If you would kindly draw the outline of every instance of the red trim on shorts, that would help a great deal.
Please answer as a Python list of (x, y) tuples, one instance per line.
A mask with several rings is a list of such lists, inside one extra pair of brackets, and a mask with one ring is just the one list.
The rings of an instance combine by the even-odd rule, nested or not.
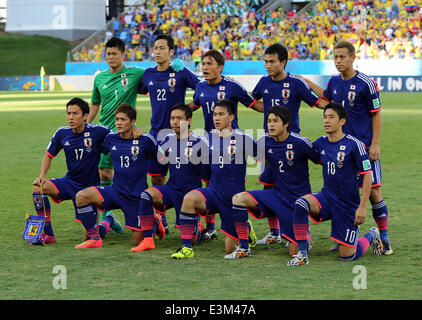
[(229, 234), (225, 231), (222, 229), (220, 229), (220, 233), (221, 232), (230, 238), (234, 240), (239, 241), (239, 238), (237, 238)]
[(314, 105), (310, 106), (312, 108), (316, 106), (321, 100), (323, 98), (320, 97), (316, 102)]
[(203, 182), (209, 184), (211, 182), (203, 179), (202, 179), (200, 180)]
[[(262, 211), (258, 211), (260, 212), (260, 216), (259, 217), (251, 210), (247, 208), (247, 210), (255, 220), (258, 220), (262, 218), (263, 214), (263, 212)], [(249, 195), (251, 199), (255, 202), (256, 206), (258, 204), (257, 200), (247, 191), (243, 191), (248, 195)]]
[(339, 240), (334, 238), (331, 236), (330, 235), (330, 239), (336, 242), (337, 242), (342, 245), (352, 248), (356, 248), (358, 246), (354, 246), (343, 242)]
[(162, 199), (163, 197), (163, 195), (159, 189), (153, 186), (150, 187), (158, 191), (161, 197)]
[(80, 220), (75, 218), (74, 220), (79, 223), (82, 223)]
[(141, 229), (128, 226), (125, 226), (125, 228), (136, 231), (141, 231), (139, 232), (143, 231)]
[[(61, 200), (53, 198), (53, 197), (49, 195), (50, 199), (56, 204), (60, 204), (61, 202)], [(52, 184), (57, 193), (58, 195), (59, 193), (59, 191), (57, 187), (51, 180), (46, 180), (48, 181)]]
[(318, 199), (312, 194), (307, 194), (313, 197), (317, 202), (318, 205), (321, 210), (322, 208), (322, 207)]
[(196, 191), (200, 193), (201, 194), (205, 201), (206, 203), (207, 200), (205, 196), (202, 192), (197, 189), (192, 190), (195, 191)]
[(243, 191), (247, 194), (248, 194), (255, 203), (256, 204), (258, 204), (257, 200), (247, 191)]
[(286, 235), (285, 234), (281, 234), (281, 238), (282, 237), (291, 242), (295, 244), (296, 246), (297, 244), (298, 243)]
[(94, 186), (93, 188), (96, 190), (100, 197), (102, 201), (102, 202), (106, 202), (105, 201), (102, 195), (98, 189), (98, 188)]
[[(322, 221), (322, 217), (321, 216), (319, 221), (318, 221), (309, 213), (308, 215), (313, 222), (317, 224), (321, 222)], [(322, 207), (320, 203), (316, 197), (312, 194), (307, 194), (313, 197), (317, 202), (318, 205), (321, 211)]]
[[(94, 186), (93, 188), (96, 190), (100, 197), (103, 203), (105, 202), (104, 198), (103, 197), (99, 191), (97, 187)], [(105, 210), (100, 207), (97, 206), (97, 209), (101, 212), (105, 212)]]
[(168, 175), (166, 173), (165, 175), (152, 173), (147, 173), (147, 175), (152, 176), (164, 176), (164, 177)]

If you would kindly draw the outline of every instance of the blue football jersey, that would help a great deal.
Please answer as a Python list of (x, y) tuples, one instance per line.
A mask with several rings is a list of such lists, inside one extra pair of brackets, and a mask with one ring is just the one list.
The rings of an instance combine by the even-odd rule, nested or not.
[(235, 118), (232, 123), (232, 128), (239, 128), (237, 113), (237, 106), (239, 102), (249, 108), (254, 104), (254, 100), (243, 86), (237, 82), (223, 76), (222, 80), (217, 84), (213, 85), (209, 85), (207, 81), (203, 81), (199, 82), (195, 90), (193, 101), (196, 107), (202, 107), (204, 118), (204, 128), (206, 132), (209, 132), (215, 128), (213, 121), (213, 112), (215, 104), (220, 100), (228, 99), (234, 102), (236, 106)]
[(234, 129), (232, 135), (227, 137), (220, 137), (217, 133), (211, 132), (208, 136), (210, 169), (211, 175), (209, 187), (213, 189), (225, 202), (230, 203), (234, 194), (245, 191), (245, 180), (246, 176), (247, 160), (249, 156), (256, 160), (260, 160), (264, 157), (260, 153), (257, 141), (251, 136), (238, 129)]
[(369, 148), (371, 144), (373, 135), (372, 120), (372, 113), (380, 111), (381, 107), (379, 94), (379, 90), (374, 80), (361, 72), (357, 71), (357, 74), (349, 80), (342, 80), (340, 73), (331, 77), (324, 92), (326, 99), (337, 103), (341, 103), (346, 109), (348, 118), (343, 128), (343, 132), (351, 135), (360, 140)]
[(265, 158), (270, 167), (273, 179), (275, 184), (274, 188), (284, 197), (294, 202), (298, 198), (306, 194), (312, 193), (309, 180), (309, 174), (308, 159), (318, 164), (319, 160), (319, 154), (314, 150), (311, 142), (306, 138), (296, 133), (292, 132), (283, 142), (278, 142), (271, 137), (265, 135), (259, 139), (265, 140)]
[(369, 157), (362, 142), (351, 135), (347, 135), (336, 142), (330, 142), (326, 136), (318, 138), (313, 144), (314, 149), (319, 153), (323, 172), (323, 177), (324, 185), (321, 191), (327, 198), (333, 201), (340, 207), (348, 211), (357, 209), (360, 203), (360, 196), (357, 175), (371, 172), (371, 162)]
[(199, 79), (193, 72), (186, 68), (179, 72), (174, 72), (171, 67), (164, 71), (158, 71), (156, 66), (150, 67), (145, 70), (138, 92), (145, 94), (149, 93), (152, 112), (151, 121), (151, 128), (150, 133), (156, 138), (160, 129), (170, 128), (170, 110), (172, 106), (178, 103), (185, 103), (185, 96), (187, 88), (195, 89)]
[(257, 100), (263, 99), (264, 107), (264, 126), (265, 132), (268, 132), (267, 124), (265, 118), (270, 108), (274, 106), (285, 106), (290, 110), (291, 114), (290, 132), (300, 132), (299, 109), (302, 101), (313, 107), (319, 103), (320, 99), (303, 79), (298, 78), (288, 73), (286, 78), (280, 81), (276, 81), (272, 80), (271, 76), (265, 76), (261, 78), (255, 87), (252, 93), (253, 97)]
[(145, 134), (137, 139), (122, 139), (118, 133), (110, 133), (105, 140), (103, 148), (103, 153), (108, 154), (110, 153), (112, 158), (114, 171), (113, 182), (112, 187), (116, 189), (119, 193), (132, 198), (140, 197), (141, 193), (148, 187), (147, 180), (148, 158), (156, 158), (157, 154), (157, 143), (154, 137), (149, 134)]
[(82, 133), (76, 134), (68, 126), (57, 129), (46, 149), (46, 153), (53, 158), (63, 149), (64, 151), (68, 170), (66, 174), (71, 180), (82, 186), (93, 186), (98, 185), (100, 181), (99, 177), (98, 168), (101, 152), (105, 138), (110, 133), (110, 129), (105, 126), (87, 123)]
[(172, 187), (174, 190), (186, 193), (196, 188), (202, 187), (201, 179), (205, 173), (207, 174), (209, 164), (208, 163), (208, 142), (202, 137), (197, 134), (192, 132), (187, 139), (178, 139), (175, 133), (169, 135), (160, 143), (159, 152), (166, 157), (166, 161), (168, 161), (168, 166), (170, 175), (166, 184)]

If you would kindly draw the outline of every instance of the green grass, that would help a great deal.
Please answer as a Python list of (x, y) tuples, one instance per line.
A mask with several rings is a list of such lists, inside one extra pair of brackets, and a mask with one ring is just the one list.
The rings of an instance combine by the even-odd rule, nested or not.
[[(132, 245), (131, 233), (126, 229), (122, 235), (109, 233), (102, 248), (90, 250), (76, 250), (72, 248), (82, 240), (82, 226), (74, 221), (74, 209), (70, 201), (58, 205), (52, 204), (52, 220), (58, 243), (42, 247), (30, 247), (21, 237), (25, 222), (25, 210), (32, 210), (31, 185), (39, 170), (45, 148), (57, 128), (66, 124), (65, 103), (75, 95), (89, 100), (90, 92), (35, 93), (5, 92), (0, 94), (0, 149), (2, 153), (0, 160), (0, 214), (1, 236), (0, 299), (143, 299), (203, 299), (207, 300), (228, 299), (232, 300), (331, 299), (337, 300), (374, 299), (422, 299), (421, 272), (422, 253), (419, 248), (422, 229), (420, 221), (422, 164), (419, 138), (422, 124), (421, 94), (383, 93), (383, 126), (381, 143), (383, 175), (383, 194), (390, 211), (390, 237), (395, 255), (374, 257), (369, 251), (356, 262), (341, 262), (329, 249), (334, 243), (329, 239), (330, 223), (310, 224), (314, 245), (310, 253), (310, 265), (298, 269), (284, 266), (289, 259), (286, 247), (254, 248), (252, 258), (235, 261), (224, 261), (224, 237), (220, 232), (218, 240), (196, 247), (195, 258), (187, 261), (170, 260), (170, 254), (180, 246), (179, 230), (173, 227), (174, 210), (167, 210), (171, 232), (165, 239), (156, 241), (157, 250), (141, 253), (130, 253)], [(313, 140), (323, 134), (321, 110), (302, 107), (300, 113), (302, 133)], [(259, 129), (262, 125), (261, 116), (253, 111), (239, 107), (239, 121), (243, 128)], [(149, 128), (150, 108), (146, 97), (138, 97), (138, 123), (146, 132)], [(54, 290), (52, 283), (55, 276), (52, 269), (59, 264), (65, 266), (67, 273), (67, 290)], [(352, 284), (356, 275), (352, 269), (359, 264), (367, 269), (367, 290), (355, 290)], [(62, 177), (66, 171), (63, 153), (55, 159), (47, 177)], [(321, 190), (322, 182), (320, 166), (311, 166), (310, 174), (313, 191)], [(267, 220), (254, 221), (254, 228), (260, 237), (268, 232)], [(360, 230), (363, 235), (374, 223), (368, 204), (367, 220)], [(257, 176), (248, 176), (247, 189), (263, 189), (256, 181)], [(201, 110), (194, 114), (193, 129), (202, 127)], [(123, 213), (116, 211), (118, 218), (123, 222)]]
[(0, 33), (0, 60), (4, 66), (7, 65), (7, 68), (0, 68), (0, 76), (10, 76), (39, 75), (41, 66), (44, 66), (46, 74), (53, 75), (57, 75), (64, 74), (65, 70), (65, 64), (67, 56), (67, 52), (71, 49), (69, 42), (61, 39), (46, 36), (32, 35), (25, 35), (5, 33)]

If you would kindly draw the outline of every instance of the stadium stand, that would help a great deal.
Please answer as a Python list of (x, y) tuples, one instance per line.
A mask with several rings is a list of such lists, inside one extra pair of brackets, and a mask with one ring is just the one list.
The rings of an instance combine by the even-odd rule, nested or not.
[(412, 58), (417, 59), (421, 58), (422, 42), (421, 22), (422, 18), (422, 0), (415, 1), (395, 0), (372, 0), (368, 1), (350, 0), (345, 1), (333, 0), (317, 1), (302, 12), (291, 11), (285, 12), (282, 7), (274, 10), (265, 10), (265, 0), (227, 0), (223, 2), (212, 0), (152, 0), (128, 10), (112, 22), (112, 29), (101, 35), (102, 39), (90, 48), (83, 48), (73, 53), (73, 61), (104, 61), (104, 43), (112, 36), (119, 36), (127, 44), (127, 60), (132, 61), (152, 60), (151, 53), (151, 45), (158, 34), (165, 33), (171, 34), (175, 40), (175, 56), (187, 61), (199, 61), (202, 53), (212, 48), (223, 52), (227, 60), (257, 60), (261, 58), (265, 49), (274, 42), (281, 42), (289, 49), (290, 59), (326, 60), (331, 58), (333, 45), (337, 39), (350, 39), (356, 47), (358, 58), (372, 59), (387, 58)]

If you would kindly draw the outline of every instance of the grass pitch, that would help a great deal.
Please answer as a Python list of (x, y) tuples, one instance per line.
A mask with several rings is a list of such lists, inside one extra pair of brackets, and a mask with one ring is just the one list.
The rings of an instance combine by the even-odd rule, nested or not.
[[(174, 227), (174, 210), (167, 210), (170, 233), (165, 239), (156, 241), (156, 250), (142, 253), (129, 252), (133, 246), (130, 231), (126, 229), (123, 234), (108, 234), (101, 249), (77, 250), (72, 248), (82, 240), (82, 226), (74, 221), (74, 210), (70, 200), (59, 205), (52, 204), (52, 222), (58, 243), (41, 247), (28, 245), (21, 237), (25, 222), (25, 210), (35, 213), (31, 202), (32, 182), (38, 175), (45, 148), (57, 128), (66, 125), (65, 103), (76, 95), (90, 101), (90, 92), (5, 92), (0, 94), (0, 168), (0, 216), (1, 234), (0, 299), (47, 299), (52, 300), (101, 299), (219, 300), (260, 300), (325, 299), (342, 300), (391, 299), (410, 300), (422, 298), (421, 273), (420, 269), (422, 254), (419, 248), (422, 231), (420, 217), (422, 185), (422, 167), (420, 137), (422, 121), (421, 94), (397, 93), (385, 93), (381, 94), (383, 123), (381, 145), (383, 177), (383, 194), (389, 209), (390, 240), (395, 254), (391, 256), (372, 256), (370, 250), (359, 260), (352, 262), (341, 262), (329, 249), (334, 243), (329, 239), (330, 223), (310, 224), (314, 245), (309, 254), (310, 265), (291, 269), (285, 266), (289, 258), (287, 250), (283, 245), (252, 249), (252, 258), (235, 261), (225, 261), (224, 236), (220, 232), (218, 240), (195, 247), (195, 258), (184, 261), (170, 260), (170, 254), (180, 246), (179, 230)], [(314, 140), (323, 134), (321, 110), (302, 106), (300, 113), (302, 134)], [(239, 105), (239, 121), (242, 128), (256, 130), (262, 128), (262, 115)], [(150, 107), (147, 98), (138, 96), (138, 123), (145, 131), (149, 131)], [(62, 177), (66, 171), (64, 156), (61, 152), (53, 161), (48, 177)], [(322, 186), (321, 166), (310, 165), (312, 191), (319, 191)], [(66, 289), (54, 289), (57, 265), (66, 269)], [(255, 230), (260, 238), (268, 232), (267, 220), (254, 221)], [(368, 203), (367, 218), (360, 230), (363, 235), (375, 223)], [(255, 175), (249, 175), (246, 189), (262, 189)], [(202, 128), (201, 110), (194, 113), (193, 128)], [(358, 289), (356, 283), (364, 284), (362, 269), (366, 272), (366, 288)], [(117, 218), (124, 223), (123, 213), (116, 211)]]

